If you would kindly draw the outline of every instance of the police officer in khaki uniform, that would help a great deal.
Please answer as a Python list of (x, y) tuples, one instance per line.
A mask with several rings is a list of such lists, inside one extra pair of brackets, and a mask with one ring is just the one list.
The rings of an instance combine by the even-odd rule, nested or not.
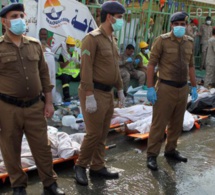
[[(195, 77), (195, 70), (193, 56), (193, 39), (185, 34), (188, 16), (185, 12), (176, 12), (171, 17), (171, 25), (172, 31), (157, 37), (153, 45), (147, 70), (147, 83), (148, 87), (147, 96), (148, 100), (153, 104), (153, 118), (148, 141), (147, 152), (147, 167), (153, 170), (157, 170), (157, 163), (156, 159), (160, 151), (163, 139), (165, 129), (167, 128), (167, 142), (165, 148), (165, 157), (173, 159), (173, 160), (187, 162), (187, 158), (183, 157), (176, 149), (177, 145), (177, 141), (180, 135), (182, 129), (184, 114), (186, 108), (189, 89), (187, 83), (188, 75), (192, 86), (192, 99), (193, 101), (197, 99), (197, 93)], [(156, 83), (155, 88), (153, 85), (154, 69), (158, 63), (158, 80)]]
[(135, 48), (134, 47), (132, 44), (130, 44), (126, 46), (126, 49), (124, 53), (120, 55), (120, 63), (119, 61), (120, 69), (120, 73), (123, 81), (124, 91), (125, 95), (129, 86), (130, 79), (136, 79), (138, 82), (139, 86), (144, 85), (145, 83), (145, 73), (141, 71), (136, 69), (136, 68), (140, 62), (140, 59), (134, 59), (133, 55), (132, 57)]
[(88, 185), (88, 181), (86, 173), (86, 169), (89, 165), (90, 169), (89, 172), (91, 177), (97, 177), (97, 176), (110, 179), (114, 179), (118, 178), (118, 173), (111, 173), (105, 166), (105, 162), (104, 158), (105, 154), (105, 142), (109, 129), (110, 123), (113, 113), (114, 104), (113, 103), (113, 95), (112, 88), (115, 87), (118, 91), (118, 97), (123, 107), (125, 99), (123, 92), (123, 88), (119, 70), (119, 55), (116, 41), (112, 34), (113, 32), (121, 29), (123, 25), (123, 13), (125, 12), (125, 8), (117, 1), (107, 1), (102, 5), (101, 16), (101, 23), (100, 27), (86, 35), (82, 42), (81, 60), (81, 82), (79, 88), (79, 97), (86, 127), (86, 133), (80, 151), (79, 157), (75, 166), (76, 180), (80, 185)]
[(204, 82), (204, 86), (207, 87), (214, 87), (215, 81), (215, 26), (212, 31), (212, 36), (209, 40), (208, 43), (208, 47), (206, 59), (206, 74)]
[[(14, 195), (26, 195), (27, 175), (22, 169), (20, 156), (21, 152), (21, 146), (23, 134), (25, 134), (27, 139), (38, 170), (38, 172), (44, 186), (44, 194), (53, 194), (58, 195), (65, 193), (59, 189), (56, 182), (57, 177), (52, 168), (52, 157), (50, 145), (48, 142), (47, 131), (47, 125), (45, 117), (48, 118), (52, 116), (54, 111), (51, 96), (51, 91), (53, 87), (50, 83), (48, 68), (44, 60), (42, 48), (37, 40), (33, 38), (24, 36), (23, 35), (26, 29), (26, 26), (24, 18), (24, 6), (20, 3), (15, 3), (4, 7), (0, 13), (1, 21), (6, 30), (5, 35), (0, 38), (0, 106), (1, 110), (0, 115), (0, 146), (5, 165), (10, 178), (10, 180)], [(41, 99), (41, 93), (45, 94), (45, 104)]]
[(211, 22), (212, 24), (211, 17), (209, 16), (207, 16), (205, 20), (205, 24), (202, 24), (202, 27), (201, 25), (199, 35), (201, 38), (201, 47), (202, 51), (201, 58), (201, 65), (200, 69), (206, 68), (206, 57), (208, 45), (208, 41), (210, 37), (211, 39), (212, 33), (212, 29)]

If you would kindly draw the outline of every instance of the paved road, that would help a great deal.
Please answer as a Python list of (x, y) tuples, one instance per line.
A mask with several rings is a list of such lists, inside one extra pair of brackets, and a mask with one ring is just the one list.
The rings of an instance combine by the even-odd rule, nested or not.
[[(182, 154), (188, 157), (188, 163), (177, 163), (173, 161), (167, 161), (163, 156), (163, 147), (158, 159), (159, 170), (154, 172), (150, 170), (146, 167), (146, 140), (135, 140), (114, 132), (109, 133), (107, 144), (117, 144), (116, 148), (107, 151), (107, 166), (120, 172), (120, 178), (117, 180), (113, 180), (91, 179), (88, 187), (78, 186), (74, 180), (73, 163), (70, 161), (54, 167), (59, 177), (58, 182), (61, 187), (65, 190), (66, 194), (75, 195), (81, 194), (82, 195), (136, 195), (215, 195), (215, 138), (214, 117), (204, 123), (201, 129), (183, 133), (179, 140), (178, 147)], [(42, 190), (42, 185), (35, 170), (29, 173), (29, 184), (27, 190), (28, 194), (33, 195), (41, 194)], [(10, 185), (8, 181), (5, 183), (0, 185), (0, 194), (11, 194)], [(68, 134), (73, 131), (67, 129)]]

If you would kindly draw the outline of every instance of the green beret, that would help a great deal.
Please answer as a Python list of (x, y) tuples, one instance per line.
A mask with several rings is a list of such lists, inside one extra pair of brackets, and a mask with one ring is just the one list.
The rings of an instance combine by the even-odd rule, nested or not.
[(188, 14), (185, 12), (175, 12), (177, 13), (173, 13), (171, 16), (170, 20), (171, 22), (180, 21), (187, 21), (188, 19)]
[(24, 12), (24, 5), (21, 3), (13, 3), (11, 4), (10, 4), (2, 8), (2, 10), (0, 12), (0, 17), (4, 17), (8, 12), (13, 11), (20, 11)]
[(103, 3), (101, 7), (103, 9), (101, 10), (111, 14), (121, 14), (125, 13), (126, 10), (125, 9), (123, 5), (117, 1), (107, 1)]

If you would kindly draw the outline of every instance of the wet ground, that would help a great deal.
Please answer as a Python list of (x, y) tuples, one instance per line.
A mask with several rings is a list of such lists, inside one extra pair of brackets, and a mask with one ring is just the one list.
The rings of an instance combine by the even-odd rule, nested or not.
[[(115, 132), (110, 132), (108, 136), (107, 145), (116, 144), (116, 148), (108, 150), (106, 158), (107, 162), (107, 166), (113, 170), (120, 171), (120, 178), (117, 180), (90, 179), (89, 186), (85, 187), (77, 185), (74, 179), (73, 162), (67, 162), (59, 165), (55, 165), (54, 168), (58, 175), (58, 185), (68, 194), (74, 195), (78, 194), (85, 195), (145, 195), (214, 195), (215, 193), (215, 124), (213, 116), (211, 119), (204, 122), (200, 130), (194, 130), (182, 133), (178, 145), (178, 150), (189, 159), (187, 163), (177, 163), (173, 161), (170, 161), (163, 157), (163, 146), (158, 159), (159, 171), (151, 171), (146, 166), (146, 148), (147, 140), (135, 140), (126, 136), (124, 136)], [(29, 182), (27, 190), (28, 194), (33, 195), (39, 195), (42, 191), (42, 185), (36, 171), (32, 171), (28, 173), (29, 177)], [(0, 183), (0, 194), (12, 194), (11, 191), (8, 179), (4, 184)], [(73, 132), (67, 129), (68, 134)]]

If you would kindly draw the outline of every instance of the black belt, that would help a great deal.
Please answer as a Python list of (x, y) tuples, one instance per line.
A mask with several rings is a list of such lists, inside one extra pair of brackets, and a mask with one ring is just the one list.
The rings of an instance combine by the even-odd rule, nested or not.
[(5, 94), (0, 93), (0, 99), (5, 102), (11, 104), (16, 105), (16, 106), (24, 108), (25, 107), (29, 107), (36, 103), (37, 102), (41, 99), (42, 95), (39, 95), (33, 99), (27, 101), (19, 100), (19, 99), (15, 97), (9, 96)]
[(107, 85), (100, 83), (94, 81), (94, 88), (97, 89), (104, 91), (109, 92), (112, 90), (112, 86)]
[(186, 84), (187, 86), (187, 82), (178, 82), (167, 80), (160, 79), (160, 82), (168, 85), (171, 86), (178, 88), (181, 88), (185, 86)]

